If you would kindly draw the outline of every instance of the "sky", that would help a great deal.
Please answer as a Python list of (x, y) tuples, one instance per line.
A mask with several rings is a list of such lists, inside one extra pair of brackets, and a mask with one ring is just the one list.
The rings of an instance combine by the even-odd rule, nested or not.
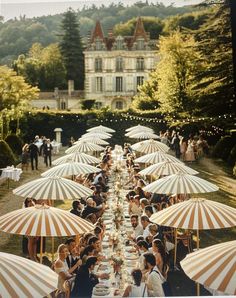
[[(88, 0), (0, 0), (0, 15), (3, 16), (5, 21), (24, 15), (30, 18), (34, 17), (38, 17), (44, 15), (61, 13), (65, 12), (70, 5), (74, 10), (81, 9), (85, 5), (97, 4), (99, 6), (104, 3), (108, 5), (113, 2), (113, 3), (117, 3), (121, 2), (125, 5), (129, 5), (134, 3), (140, 0)], [(204, 0), (149, 0), (155, 2), (161, 2), (167, 6), (173, 3), (173, 5), (178, 6), (188, 5), (195, 4), (202, 2)], [(143, 2), (147, 0), (141, 0), (142, 1)]]

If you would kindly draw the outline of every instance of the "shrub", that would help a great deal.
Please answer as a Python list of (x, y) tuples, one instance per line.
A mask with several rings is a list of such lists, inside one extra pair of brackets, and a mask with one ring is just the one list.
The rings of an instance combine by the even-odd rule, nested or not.
[(5, 140), (10, 147), (14, 154), (19, 156), (20, 154), (21, 156), (23, 143), (21, 139), (22, 138), (20, 138), (16, 135), (14, 134), (10, 134), (12, 135), (8, 135), (5, 139)]
[(225, 136), (220, 139), (215, 146), (212, 153), (212, 156), (218, 158), (222, 158), (223, 160), (227, 160), (231, 151), (235, 144), (235, 141), (233, 137), (231, 136)]
[(0, 140), (0, 168), (5, 168), (3, 167), (14, 165), (16, 161), (15, 157), (11, 149), (7, 143), (3, 140)]
[(236, 145), (234, 145), (234, 146), (231, 150), (227, 161), (229, 165), (233, 166), (236, 162)]
[(84, 100), (81, 102), (81, 106), (83, 110), (91, 110), (93, 107), (95, 103), (95, 100)]

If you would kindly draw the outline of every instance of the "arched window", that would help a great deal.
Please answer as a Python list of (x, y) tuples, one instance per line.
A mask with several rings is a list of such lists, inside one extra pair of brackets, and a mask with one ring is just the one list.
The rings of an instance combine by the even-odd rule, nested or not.
[(102, 50), (102, 43), (100, 39), (98, 37), (95, 41), (95, 50), (99, 50), (97, 51)]
[(123, 105), (123, 101), (116, 101), (115, 104), (115, 108), (119, 110), (122, 110), (124, 108)]

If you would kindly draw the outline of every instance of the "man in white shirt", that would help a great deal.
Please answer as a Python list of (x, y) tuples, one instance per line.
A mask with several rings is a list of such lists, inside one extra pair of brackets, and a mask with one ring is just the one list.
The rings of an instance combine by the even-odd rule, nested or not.
[(136, 239), (138, 236), (143, 235), (143, 228), (139, 223), (139, 216), (137, 214), (133, 214), (132, 216), (131, 214), (131, 224), (133, 228), (133, 232), (132, 237), (134, 239)]
[(144, 259), (144, 263), (145, 269), (149, 270), (148, 271), (148, 274), (146, 283), (147, 285), (148, 297), (164, 297), (165, 295), (163, 290), (162, 283), (165, 281), (158, 268), (156, 265), (156, 260), (154, 255), (150, 253), (147, 253), (143, 255)]
[(143, 234), (144, 240), (146, 240), (146, 236), (147, 238), (150, 234), (149, 227), (151, 224), (148, 217), (149, 216), (143, 215), (141, 217), (141, 224), (143, 228)]

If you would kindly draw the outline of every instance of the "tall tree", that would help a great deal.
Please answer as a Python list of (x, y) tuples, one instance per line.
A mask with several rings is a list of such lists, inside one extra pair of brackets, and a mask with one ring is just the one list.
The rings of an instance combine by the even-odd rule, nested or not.
[(74, 80), (76, 89), (77, 88), (80, 90), (84, 89), (84, 60), (82, 43), (80, 35), (79, 26), (76, 14), (72, 9), (69, 9), (64, 15), (62, 22), (62, 31), (63, 29), (62, 39), (60, 43), (60, 47), (64, 62), (66, 70), (66, 75), (68, 80)]
[(8, 126), (11, 119), (17, 119), (20, 115), (28, 106), (30, 100), (38, 97), (38, 88), (32, 87), (28, 84), (27, 84), (22, 76), (18, 76), (15, 72), (8, 68), (4, 66), (0, 66), (0, 78), (1, 76), (0, 85), (0, 109), (1, 119), (0, 117), (2, 139), (4, 138), (8, 132)]

